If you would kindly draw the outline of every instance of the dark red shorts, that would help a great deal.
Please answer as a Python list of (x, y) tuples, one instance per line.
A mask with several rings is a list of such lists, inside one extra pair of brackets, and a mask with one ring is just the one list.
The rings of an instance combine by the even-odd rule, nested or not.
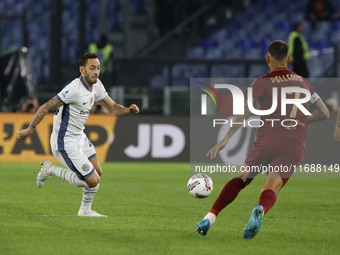
[(262, 167), (263, 170), (267, 170), (267, 173), (272, 171), (275, 169), (280, 171), (283, 181), (284, 186), (288, 180), (294, 172), (295, 168), (293, 167), (297, 167), (302, 160), (304, 155), (305, 149), (300, 143), (288, 140), (279, 137), (269, 136), (257, 139), (254, 143), (254, 146), (249, 153), (245, 161), (246, 166), (255, 166)]

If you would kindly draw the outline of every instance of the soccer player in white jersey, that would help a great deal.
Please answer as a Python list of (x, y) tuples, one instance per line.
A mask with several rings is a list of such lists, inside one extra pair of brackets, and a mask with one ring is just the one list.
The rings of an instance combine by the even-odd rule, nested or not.
[(33, 133), (36, 126), (41, 122), (48, 112), (55, 111), (53, 126), (50, 142), (52, 153), (66, 168), (63, 168), (53, 165), (50, 161), (46, 160), (41, 163), (42, 167), (37, 177), (37, 186), (42, 187), (45, 181), (53, 175), (61, 178), (78, 187), (82, 187), (83, 191), (82, 203), (78, 212), (78, 216), (103, 217), (107, 217), (92, 210), (91, 207), (93, 199), (99, 187), (100, 177), (102, 172), (96, 152), (94, 147), (83, 131), (85, 122), (88, 118), (91, 109), (93, 105), (97, 101), (111, 113), (119, 116), (139, 112), (138, 106), (133, 104), (129, 107), (124, 107), (114, 102), (108, 95), (103, 85), (99, 79), (100, 65), (97, 54), (93, 53), (85, 53), (79, 60), (81, 76), (74, 80), (69, 84), (58, 94), (40, 107), (36, 113), (28, 128), (19, 130), (17, 134), (17, 139), (24, 139)]

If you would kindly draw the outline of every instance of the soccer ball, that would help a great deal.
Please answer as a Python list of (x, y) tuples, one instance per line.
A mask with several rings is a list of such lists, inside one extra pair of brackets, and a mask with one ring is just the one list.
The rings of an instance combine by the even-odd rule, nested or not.
[(210, 195), (213, 189), (213, 182), (209, 176), (205, 174), (199, 173), (201, 174), (194, 174), (189, 180), (187, 186), (188, 191), (193, 197), (198, 198), (204, 198)]

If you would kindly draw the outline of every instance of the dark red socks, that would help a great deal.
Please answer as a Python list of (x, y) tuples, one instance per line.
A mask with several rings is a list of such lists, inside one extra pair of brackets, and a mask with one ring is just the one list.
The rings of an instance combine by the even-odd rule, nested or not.
[(259, 204), (263, 206), (264, 210), (264, 213), (268, 212), (269, 209), (273, 206), (276, 201), (276, 195), (274, 191), (270, 189), (267, 189), (262, 192), (259, 199)]
[(221, 211), (236, 198), (238, 194), (245, 186), (245, 185), (242, 179), (238, 178), (234, 178), (231, 180), (225, 185), (216, 201), (215, 202), (210, 212), (216, 215), (216, 217), (219, 213)]

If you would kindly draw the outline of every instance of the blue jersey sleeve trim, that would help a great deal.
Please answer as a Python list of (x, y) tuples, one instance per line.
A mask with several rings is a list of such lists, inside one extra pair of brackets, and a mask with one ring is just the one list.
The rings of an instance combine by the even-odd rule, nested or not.
[(97, 157), (97, 154), (96, 153), (88, 157), (89, 160), (93, 159), (93, 158)]
[(93, 168), (91, 172), (88, 174), (82, 177), (84, 179), (88, 178), (89, 177), (94, 173), (95, 169)]

